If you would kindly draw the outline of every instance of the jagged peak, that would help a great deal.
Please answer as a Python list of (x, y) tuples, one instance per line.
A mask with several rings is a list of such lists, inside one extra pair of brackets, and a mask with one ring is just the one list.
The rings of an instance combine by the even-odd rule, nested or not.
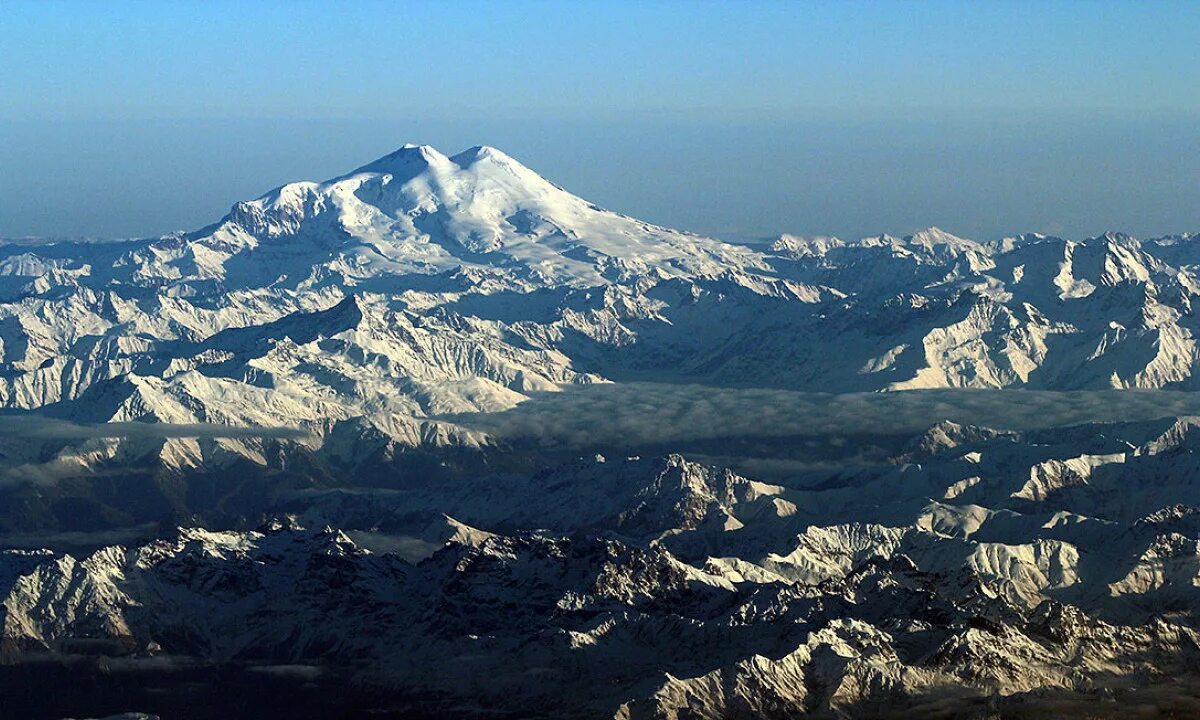
[(1138, 453), (1152, 455), (1180, 447), (1193, 446), (1198, 442), (1197, 431), (1200, 426), (1200, 416), (1180, 416), (1173, 419), (1170, 425), (1162, 433), (1139, 448)]
[(1136, 521), (1135, 525), (1161, 525), (1200, 515), (1200, 507), (1181, 503), (1177, 503), (1145, 515)]
[(907, 444), (901, 458), (910, 462), (919, 462), (967, 444), (984, 443), (1003, 437), (1015, 437), (1015, 433), (971, 424), (962, 424), (946, 419), (934, 424)]
[(904, 238), (906, 243), (927, 246), (936, 246), (940, 245), (958, 248), (978, 248), (980, 244), (975, 241), (960, 237), (934, 226), (920, 230)]
[(1136, 245), (1141, 245), (1135, 236), (1119, 231), (1109, 230), (1102, 234), (1085, 239), (1083, 244), (1090, 244), (1094, 243), (1099, 244)]
[(805, 236), (783, 233), (773, 240), (769, 246), (772, 251), (779, 252), (784, 251), (789, 252), (809, 254), (826, 252), (832, 248), (842, 246), (846, 244), (843, 240), (835, 236), (818, 235), (814, 236)]

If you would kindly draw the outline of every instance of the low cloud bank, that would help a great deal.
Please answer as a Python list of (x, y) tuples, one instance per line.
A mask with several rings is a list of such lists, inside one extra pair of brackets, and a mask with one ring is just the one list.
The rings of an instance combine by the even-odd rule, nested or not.
[(568, 386), (560, 392), (535, 394), (531, 399), (505, 412), (461, 414), (441, 418), (512, 441), (534, 441), (555, 446), (584, 448), (605, 445), (671, 444), (720, 439), (739, 440), (751, 439), (830, 438), (918, 434), (938, 421), (950, 420), (1001, 429), (1024, 430), (1094, 423), (1147, 420), (1184, 415), (1200, 415), (1200, 393), (1137, 390), (1056, 392), (1015, 390), (935, 390), (882, 393), (829, 394), (761, 389), (739, 389), (643, 383)]
[[(0, 439), (35, 441), (50, 449), (76, 442), (105, 438), (133, 440), (158, 440), (170, 438), (262, 438), (293, 439), (308, 436), (306, 432), (297, 428), (233, 426), (213, 424), (188, 424), (121, 422), (85, 424), (29, 413), (0, 414)], [(43, 460), (31, 459), (21, 463), (9, 457), (0, 463), (0, 489), (29, 485), (52, 486), (65, 479), (86, 474), (95, 478), (114, 471), (85, 469), (77, 459), (50, 456)]]
[(130, 545), (144, 542), (156, 536), (160, 527), (154, 522), (132, 527), (90, 531), (42, 532), (25, 532), (0, 533), (0, 548), (39, 549), (48, 548), (56, 551), (83, 554), (87, 554), (100, 547), (119, 544)]

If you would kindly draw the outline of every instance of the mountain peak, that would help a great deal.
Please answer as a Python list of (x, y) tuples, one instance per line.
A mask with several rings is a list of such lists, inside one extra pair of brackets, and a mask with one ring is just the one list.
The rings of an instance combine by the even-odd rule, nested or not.
[(483, 145), (475, 145), (459, 153), (452, 157), (457, 161), (468, 164), (479, 159), (498, 156), (507, 157), (503, 152), (491, 146)]
[(1119, 231), (1109, 230), (1102, 234), (1090, 239), (1085, 242), (1101, 242), (1121, 244), (1136, 242), (1136, 240), (1132, 235)]
[(978, 245), (975, 241), (965, 239), (950, 233), (936, 226), (932, 226), (918, 231), (907, 237), (906, 240), (911, 243), (930, 245), (969, 246)]
[(450, 174), (462, 171), (490, 168), (503, 169), (530, 181), (532, 175), (541, 178), (530, 169), (497, 148), (485, 145), (474, 146), (453, 156), (447, 156), (431, 146), (408, 143), (390, 153), (335, 179), (339, 180), (366, 173), (390, 175), (404, 179), (409, 179), (432, 170), (438, 174)]
[(465, 168), (482, 161), (489, 161), (501, 164), (521, 165), (515, 159), (495, 147), (484, 145), (476, 145), (450, 158), (453, 162), (461, 167)]
[(350, 175), (363, 173), (402, 174), (415, 174), (432, 167), (447, 167), (453, 164), (449, 158), (431, 146), (408, 143), (393, 152), (386, 155), (356, 169)]

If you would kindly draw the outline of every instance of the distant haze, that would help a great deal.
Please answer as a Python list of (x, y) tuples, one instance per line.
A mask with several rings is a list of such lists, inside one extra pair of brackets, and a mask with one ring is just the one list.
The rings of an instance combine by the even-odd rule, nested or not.
[(236, 200), (252, 198), (287, 181), (333, 177), (409, 142), (433, 144), (448, 154), (479, 143), (497, 146), (548, 178), (591, 201), (650, 221), (742, 241), (786, 233), (858, 236), (935, 226), (983, 240), (1031, 230), (1080, 238), (1114, 228), (1142, 236), (1200, 230), (1200, 64), (1194, 63), (1194, 28), (1200, 26), (1200, 5), (1178, 3), (827, 3), (472, 4), (105, 4), (4, 2), (0, 15), (0, 236), (131, 236), (198, 228), (221, 217)]

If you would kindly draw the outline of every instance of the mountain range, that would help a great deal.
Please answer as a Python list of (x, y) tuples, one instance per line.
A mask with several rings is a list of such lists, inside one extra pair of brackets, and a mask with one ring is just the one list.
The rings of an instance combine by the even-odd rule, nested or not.
[[(1185, 235), (1141, 241), (1116, 232), (1078, 242), (1031, 234), (983, 244), (932, 228), (901, 238), (884, 235), (857, 241), (783, 236), (767, 247), (738, 246), (655, 226), (597, 207), (557, 187), (498, 150), (479, 146), (449, 158), (428, 147), (409, 146), (324, 183), (292, 183), (234, 207), (221, 221), (200, 230), (151, 240), (0, 246), (0, 405), (87, 422), (140, 421), (302, 428), (320, 438), (351, 422), (407, 444), (483, 441), (432, 419), (447, 413), (502, 409), (562, 384), (638, 380), (777, 387), (835, 392), (943, 388), (1028, 388), (1058, 390), (1109, 388), (1194, 389), (1198, 358), (1192, 300), (1200, 289), (1195, 238)], [(178, 465), (209, 457), (192, 443), (176, 441), (163, 453)]]
[[(1139, 239), (1115, 232), (1079, 241), (1032, 234), (979, 243), (932, 228), (902, 237), (779, 239), (741, 246), (657, 226), (587, 203), (490, 146), (447, 156), (428, 146), (408, 146), (325, 183), (295, 182), (243, 203), (204, 229), (137, 241), (0, 243), (0, 546), (0, 688), (27, 717), (143, 710), (213, 718), (248, 711), (240, 692), (197, 709), (196, 683), (286, 687), (289, 716), (484, 717), (726, 718), (955, 713), (983, 718), (1130, 712), (1151, 691), (1173, 713), (1200, 711), (1194, 673), (1200, 634), (1200, 421), (1185, 416), (1028, 429), (955, 423), (931, 413), (925, 430), (865, 459), (847, 451), (767, 480), (630, 437), (622, 454), (521, 446), (460, 418), (503, 411), (572, 386), (652, 382), (691, 389), (770, 389), (831, 393), (990, 391), (1020, 403), (1013, 391), (1198, 390), (1195, 299), (1200, 295), (1200, 236)], [(23, 691), (35, 671), (89, 688), (72, 699)], [(839, 434), (813, 453), (846, 444)]]

